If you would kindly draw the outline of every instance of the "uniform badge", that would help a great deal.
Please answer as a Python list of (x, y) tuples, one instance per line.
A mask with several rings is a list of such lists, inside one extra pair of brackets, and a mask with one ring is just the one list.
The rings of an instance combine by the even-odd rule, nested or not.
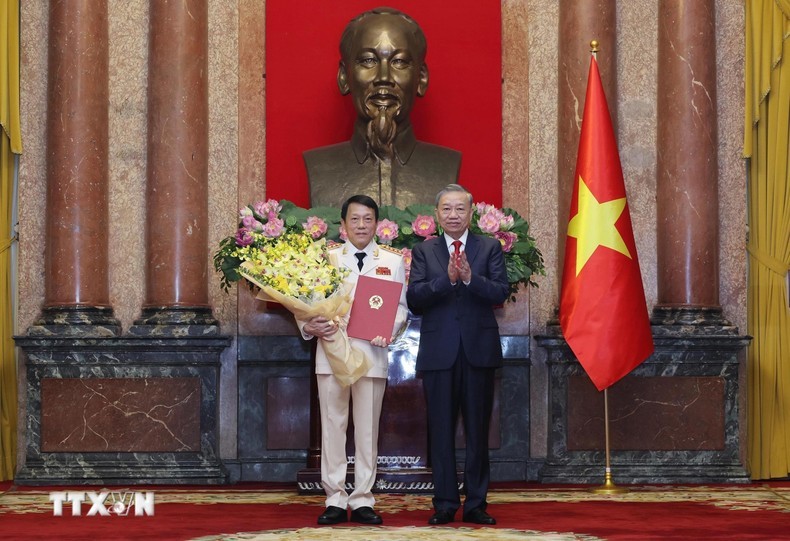
[(376, 274), (379, 275), (383, 275), (390, 276), (391, 274), (391, 269), (387, 267), (377, 267), (376, 270)]

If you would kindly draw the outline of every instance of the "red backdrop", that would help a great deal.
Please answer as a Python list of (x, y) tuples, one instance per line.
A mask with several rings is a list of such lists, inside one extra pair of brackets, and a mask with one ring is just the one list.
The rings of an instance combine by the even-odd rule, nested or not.
[(500, 2), (482, 2), (478, 0), (457, 0), (451, 3), (405, 0), (395, 3), (365, 0), (267, 0), (266, 5), (266, 148), (267, 156), (266, 177), (267, 197), (289, 199), (304, 207), (309, 201), (307, 178), (301, 154), (306, 149), (344, 141), (350, 139), (355, 115), (350, 96), (341, 96), (335, 83), (339, 59), (338, 43), (345, 25), (358, 13), (382, 5), (389, 5), (410, 15), (421, 25), (428, 42), (429, 87), (425, 96), (416, 100), (411, 116), (417, 139), (457, 149), (463, 153), (460, 180), (473, 194), (476, 200), (501, 205), (502, 190), (501, 135), (501, 23)]

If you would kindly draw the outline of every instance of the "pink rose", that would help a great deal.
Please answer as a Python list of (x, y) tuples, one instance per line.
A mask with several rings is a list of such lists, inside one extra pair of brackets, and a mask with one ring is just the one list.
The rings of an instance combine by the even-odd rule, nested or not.
[(327, 225), (324, 220), (315, 216), (308, 217), (306, 222), (302, 224), (306, 232), (308, 232), (313, 239), (318, 239), (326, 233), (327, 229)]
[(264, 202), (262, 201), (255, 203), (254, 207), (255, 211), (261, 216), (266, 218), (270, 221), (277, 217), (282, 208), (278, 201), (273, 199), (270, 199)]
[(401, 249), (401, 253), (404, 261), (404, 264), (408, 267), (410, 266), (412, 259), (412, 249), (410, 249), (405, 247)]
[(495, 212), (489, 211), (482, 215), (478, 220), (478, 225), (482, 231), (491, 234), (498, 232), (500, 228), (500, 219)]
[(399, 229), (397, 223), (390, 220), (384, 219), (379, 222), (377, 227), (376, 234), (380, 242), (387, 244), (391, 244), (392, 240), (398, 236)]
[(242, 223), (243, 227), (250, 230), (261, 231), (263, 230), (263, 224), (257, 220), (251, 215), (247, 215), (242, 218)]
[(269, 220), (263, 227), (263, 235), (268, 238), (275, 238), (280, 236), (284, 230), (284, 224), (283, 220), (278, 218), (274, 218)]
[(431, 216), (418, 215), (412, 223), (412, 228), (415, 234), (421, 237), (428, 237), (436, 232), (436, 224), (433, 217)]
[(401, 251), (403, 258), (405, 268), (406, 280), (408, 280), (410, 273), (410, 269), (412, 261), (412, 250), (404, 247)]
[(501, 219), (500, 224), (500, 229), (504, 231), (508, 231), (512, 228), (514, 224), (514, 220), (513, 216), (506, 215)]
[(258, 215), (265, 216), (266, 214), (267, 206), (267, 202), (265, 201), (258, 201), (253, 204), (253, 208)]
[(237, 246), (248, 246), (253, 243), (254, 239), (251, 231), (245, 228), (240, 228), (237, 232), (235, 239)]
[(499, 231), (494, 233), (494, 237), (499, 240), (502, 245), (503, 251), (507, 253), (511, 251), (513, 246), (517, 239), (517, 235), (515, 233), (508, 231)]
[(476, 204), (476, 211), (479, 217), (489, 213), (493, 213), (501, 221), (505, 216), (504, 212), (499, 208), (494, 205), (483, 202)]
[(505, 220), (505, 215), (503, 211), (500, 209), (496, 207), (492, 206), (490, 210), (489, 211), (501, 222), (504, 218)]

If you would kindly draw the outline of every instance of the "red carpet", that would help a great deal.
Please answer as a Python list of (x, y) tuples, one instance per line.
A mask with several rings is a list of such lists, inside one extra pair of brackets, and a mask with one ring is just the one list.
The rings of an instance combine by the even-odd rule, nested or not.
[(495, 527), (480, 527), (457, 522), (445, 527), (428, 527), (426, 522), (431, 513), (429, 496), (379, 494), (376, 508), (384, 518), (384, 527), (319, 527), (314, 523), (323, 506), (323, 497), (297, 495), (292, 488), (250, 485), (217, 488), (195, 487), (132, 487), (127, 490), (155, 492), (155, 516), (86, 516), (91, 502), (82, 505), (82, 516), (71, 516), (71, 504), (67, 502), (60, 517), (54, 515), (49, 496), (51, 491), (100, 492), (101, 487), (18, 487), (5, 482), (0, 485), (0, 539), (159, 539), (316, 540), (347, 541), (376, 539), (397, 540), (445, 540), (516, 539), (585, 540), (654, 540), (666, 539), (769, 540), (790, 539), (790, 483), (766, 483), (743, 486), (633, 486), (628, 493), (610, 496), (593, 494), (585, 487), (550, 487), (534, 484), (496, 488), (489, 493), (489, 512), (499, 521)]

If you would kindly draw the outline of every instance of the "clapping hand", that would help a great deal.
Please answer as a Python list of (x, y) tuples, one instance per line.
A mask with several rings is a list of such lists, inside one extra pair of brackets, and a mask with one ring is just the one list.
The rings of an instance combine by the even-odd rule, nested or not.
[(452, 253), (451, 252), (447, 270), (448, 274), (448, 277), (451, 283), (453, 284), (457, 283), (459, 276), (459, 272), (458, 268), (457, 263), (458, 254)]
[(467, 283), (471, 281), (471, 269), (468, 262), (465, 251), (460, 253), (456, 252), (450, 254), (450, 259), (448, 265), (448, 277), (451, 283), (455, 284), (459, 279), (463, 282)]
[(471, 269), (468, 261), (466, 255), (465, 251), (456, 255), (456, 265), (458, 272), (458, 276), (462, 282), (467, 283), (471, 282)]

